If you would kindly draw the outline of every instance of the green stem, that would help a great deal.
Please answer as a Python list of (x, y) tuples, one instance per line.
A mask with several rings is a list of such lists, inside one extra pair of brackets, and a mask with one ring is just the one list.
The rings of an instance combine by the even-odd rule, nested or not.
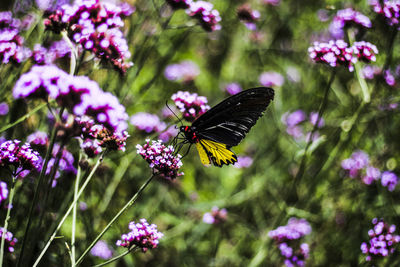
[(77, 261), (76, 266), (78, 266), (81, 262), (82, 264), (83, 259), (87, 254), (100, 239), (105, 233), (112, 225), (122, 214), (124, 212), (131, 206), (135, 203), (140, 194), (147, 186), (156, 175), (157, 174), (152, 174), (147, 180), (139, 189), (136, 193), (127, 203), (113, 218), (102, 231), (89, 246), (80, 257)]
[(104, 151), (100, 156), (97, 161), (95, 165), (83, 184), (76, 197), (61, 220), (51, 236), (45, 246), (36, 260), (33, 266), (33, 267), (37, 266), (50, 245), (55, 238), (58, 231), (61, 227), (72, 210), (81, 194), (82, 194), (84, 190), (90, 181), (94, 174), (97, 169), (103, 160), (103, 157), (106, 151)]
[(77, 52), (74, 45), (69, 38), (66, 31), (62, 31), (61, 34), (63, 38), (67, 43), (69, 46), (71, 50), (70, 67), (70, 75), (74, 75), (75, 74), (76, 66), (76, 62), (77, 56), (78, 58)]
[(80, 162), (82, 158), (82, 150), (80, 150), (78, 163), (78, 167), (75, 184), (74, 197), (74, 202), (75, 204), (73, 208), (72, 219), (72, 223), (71, 250), (71, 266), (75, 266), (76, 253), (75, 244), (76, 223), (77, 207), (77, 203), (78, 199), (77, 194), (78, 196), (79, 187), (81, 172)]
[(139, 249), (140, 248), (136, 246), (132, 246), (132, 247), (128, 249), (128, 250), (123, 253), (100, 264), (95, 265), (92, 267), (99, 267), (107, 265), (110, 263), (111, 263), (123, 257), (128, 254), (132, 251), (135, 251)]
[(7, 231), (8, 226), (8, 222), (10, 218), (10, 214), (12, 206), (14, 194), (15, 194), (15, 186), (17, 179), (14, 177), (13, 176), (12, 187), (11, 185), (9, 200), (7, 210), (7, 214), (5, 220), (4, 226), (2, 232), (0, 250), (0, 267), (4, 266), (3, 265), (4, 251), (5, 238)]

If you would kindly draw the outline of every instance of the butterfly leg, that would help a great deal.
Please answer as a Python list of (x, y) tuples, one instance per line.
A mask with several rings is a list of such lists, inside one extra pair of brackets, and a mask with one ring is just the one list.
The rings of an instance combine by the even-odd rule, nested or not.
[(191, 143), (188, 147), (187, 151), (185, 153), (182, 157), (183, 158), (187, 155), (188, 155), (189, 152), (192, 145)]

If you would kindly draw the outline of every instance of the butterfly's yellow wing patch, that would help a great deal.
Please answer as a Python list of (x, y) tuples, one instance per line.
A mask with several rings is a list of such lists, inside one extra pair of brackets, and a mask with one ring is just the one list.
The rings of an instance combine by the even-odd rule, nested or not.
[(203, 146), (199, 143), (196, 143), (196, 147), (198, 151), (202, 164), (206, 166), (210, 166), (211, 164), (211, 162), (207, 153)]
[[(228, 165), (237, 162), (237, 158), (235, 154), (235, 153), (228, 149), (227, 145), (225, 144), (212, 141), (210, 140), (202, 139), (199, 141), (200, 145), (206, 153), (208, 157), (207, 156), (208, 164), (210, 164), (210, 157), (214, 165), (220, 167), (224, 164)], [(202, 154), (198, 148), (201, 159), (203, 164), (204, 164), (203, 159), (201, 154)], [(199, 147), (197, 142), (195, 146)]]

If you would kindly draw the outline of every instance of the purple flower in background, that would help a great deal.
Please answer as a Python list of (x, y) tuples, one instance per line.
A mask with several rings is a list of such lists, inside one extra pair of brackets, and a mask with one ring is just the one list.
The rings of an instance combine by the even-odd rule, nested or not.
[(131, 62), (127, 62), (131, 56), (127, 43), (120, 28), (124, 26), (123, 18), (132, 12), (127, 12), (127, 10), (108, 2), (103, 3), (98, 0), (77, 0), (74, 5), (63, 5), (60, 10), (53, 12), (45, 21), (46, 30), (47, 29), (58, 33), (66, 29), (71, 40), (82, 45), (83, 48), (92, 52), (103, 62), (109, 62), (118, 70), (122, 73), (125, 73), (127, 69), (134, 64)]
[(259, 80), (259, 82), (264, 86), (268, 87), (275, 86), (279, 87), (283, 85), (284, 81), (284, 77), (280, 74), (276, 72), (264, 72), (260, 75)]
[(20, 145), (21, 141), (17, 140), (10, 140), (4, 142), (0, 144), (0, 166), (8, 168), (13, 174), (15, 176), (19, 175), (22, 171), (27, 170), (27, 171), (36, 170), (40, 170), (42, 160), (37, 151), (32, 150), (29, 144), (27, 143)]
[(395, 249), (395, 245), (400, 242), (400, 236), (393, 233), (397, 230), (395, 225), (389, 225), (384, 222), (383, 219), (378, 220), (376, 217), (372, 221), (373, 225), (373, 229), (369, 229), (368, 233), (370, 240), (361, 244), (361, 250), (363, 254), (366, 254), (366, 261), (369, 261), (377, 259), (388, 256), (390, 254), (394, 253)]
[(199, 67), (193, 62), (188, 60), (175, 64), (169, 65), (165, 68), (164, 74), (167, 79), (171, 81), (175, 81), (190, 82), (194, 80), (200, 73)]
[(174, 155), (174, 148), (171, 146), (166, 146), (162, 144), (161, 140), (153, 141), (150, 145), (150, 141), (148, 138), (143, 146), (138, 144), (136, 147), (137, 149), (137, 153), (143, 157), (149, 164), (154, 173), (162, 176), (168, 179), (174, 179), (178, 176), (184, 175), (178, 170), (182, 167), (181, 155)]
[(149, 249), (152, 249), (157, 247), (159, 243), (159, 239), (163, 237), (163, 234), (157, 230), (157, 226), (154, 224), (149, 225), (146, 219), (141, 219), (139, 223), (135, 223), (134, 221), (130, 222), (129, 225), (130, 232), (121, 236), (121, 240), (116, 241), (116, 245), (128, 248), (135, 246), (142, 249), (143, 252), (145, 252)]
[(46, 11), (53, 11), (58, 9), (62, 6), (66, 4), (68, 4), (71, 2), (68, 0), (35, 0), (36, 6), (40, 9)]
[[(309, 114), (311, 124), (314, 125), (317, 123), (318, 119), (318, 113), (316, 112), (311, 112), (310, 115)], [(318, 128), (324, 127), (325, 123), (322, 117), (320, 119), (319, 117)]]
[(292, 127), (302, 122), (306, 119), (306, 115), (304, 111), (301, 110), (297, 110), (291, 113), (285, 113), (282, 117), (282, 122), (284, 122), (288, 127)]
[(213, 206), (211, 212), (208, 212), (203, 215), (203, 222), (209, 224), (219, 224), (225, 222), (227, 219), (227, 211), (225, 208), (221, 209), (217, 208), (219, 207)]
[(71, 173), (76, 174), (77, 171), (75, 167), (73, 166), (74, 162), (74, 158), (72, 154), (65, 148), (64, 147), (61, 151), (60, 149), (60, 145), (59, 144), (55, 144), (52, 153), (52, 158), (49, 160), (47, 168), (46, 173), (48, 176), (50, 174), (56, 162), (58, 161), (58, 164), (57, 169), (55, 174), (55, 178), (52, 182), (52, 187), (55, 187), (57, 183), (57, 179), (61, 176), (60, 171), (67, 173)]
[(174, 9), (185, 9), (189, 8), (192, 2), (192, 0), (166, 0), (167, 3)]
[(174, 126), (170, 126), (170, 127), (166, 129), (166, 130), (159, 134), (159, 139), (163, 141), (162, 142), (166, 143), (167, 142), (172, 138), (173, 138), (178, 134), (179, 130)]
[[(16, 239), (18, 238), (13, 237), (13, 235), (10, 231), (6, 231), (4, 236), (6, 243), (6, 247), (8, 251), (8, 252), (13, 253), (14, 251), (14, 247), (18, 240)], [(2, 227), (0, 227), (0, 236), (2, 236), (4, 232), (4, 228)]]
[(370, 0), (369, 3), (372, 7), (374, 11), (375, 12), (379, 14), (380, 14), (386, 18), (387, 22), (390, 26), (399, 27), (400, 11), (399, 13), (400, 7), (400, 2), (397, 0), (384, 0), (382, 6), (381, 3), (379, 0)]
[(381, 69), (379, 67), (368, 65), (366, 65), (362, 70), (362, 74), (365, 79), (369, 79), (370, 80), (374, 78), (376, 76), (381, 74)]
[[(318, 115), (319, 114), (315, 112), (311, 112), (309, 116), (309, 120), (307, 120), (307, 114), (301, 110), (297, 110), (291, 113), (287, 112), (282, 115), (281, 120), (287, 127), (286, 132), (293, 137), (298, 141), (302, 140), (308, 142), (311, 136), (311, 130), (316, 123)], [(321, 117), (318, 124), (318, 128), (324, 127), (324, 121)], [(312, 137), (312, 142), (319, 138), (318, 132), (315, 132)], [(306, 129), (310, 129), (310, 131), (306, 132)]]
[(233, 95), (234, 95), (242, 91), (242, 89), (239, 83), (231, 83), (227, 84), (224, 88), (224, 89), (228, 94)]
[(208, 110), (211, 108), (207, 105), (207, 98), (203, 96), (198, 96), (198, 94), (194, 93), (192, 94), (186, 91), (187, 92), (178, 91), (177, 93), (173, 94), (171, 98), (175, 103), (177, 107), (182, 113), (184, 118), (188, 121), (193, 121), (198, 117), (203, 114)]
[(54, 63), (57, 59), (66, 57), (66, 56), (70, 57), (71, 53), (71, 49), (70, 48), (64, 39), (61, 39), (63, 40), (53, 42), (49, 48), (44, 47), (40, 44), (35, 44), (32, 52), (32, 56), (31, 57), (34, 62), (39, 65), (50, 65)]
[(130, 123), (140, 130), (145, 132), (148, 133), (157, 132), (161, 132), (165, 130), (166, 129), (166, 125), (164, 122), (160, 121), (159, 117), (157, 115), (143, 112), (141, 112), (134, 114), (130, 119)]
[(276, 229), (269, 232), (268, 235), (279, 243), (288, 241), (298, 239), (302, 237), (311, 233), (311, 227), (307, 221), (308, 220), (302, 219), (298, 219), (294, 217), (290, 218), (287, 225), (285, 226), (280, 226)]
[(188, 15), (197, 19), (202, 27), (207, 31), (213, 31), (220, 30), (221, 26), (218, 24), (221, 20), (220, 14), (217, 10), (213, 9), (213, 4), (205, 1), (198, 1), (194, 2), (191, 2), (189, 7), (186, 11)]
[(383, 74), (383, 76), (385, 80), (385, 81), (388, 85), (392, 87), (395, 86), (396, 82), (395, 78), (391, 72), (389, 71), (391, 70), (385, 70)]
[(360, 150), (353, 153), (350, 158), (343, 160), (341, 164), (342, 168), (349, 171), (349, 174), (351, 178), (356, 178), (354, 177), (358, 176), (360, 170), (368, 166), (369, 162), (369, 158), (367, 154), (363, 151)]
[(381, 177), (381, 173), (379, 169), (371, 166), (368, 166), (366, 169), (366, 173), (364, 177), (362, 179), (363, 182), (368, 185), (372, 184), (372, 182), (380, 179)]
[(382, 186), (387, 187), (389, 191), (393, 191), (395, 188), (398, 182), (398, 177), (394, 173), (389, 171), (385, 171), (384, 173), (383, 171), (381, 178), (381, 182)]
[(244, 4), (240, 6), (239, 6), (237, 10), (237, 15), (239, 19), (240, 20), (245, 24), (248, 29), (252, 30), (256, 30), (256, 23), (260, 17), (260, 12), (251, 8), (249, 4)]
[(39, 131), (36, 131), (28, 136), (27, 138), (27, 142), (31, 145), (32, 148), (36, 150), (44, 153), (45, 152), (47, 148), (49, 143), (49, 139), (47, 133)]
[(9, 191), (8, 192), (7, 184), (5, 182), (1, 181), (0, 182), (0, 203), (6, 199), (7, 199)]
[(263, 0), (263, 3), (266, 4), (274, 6), (278, 6), (280, 4), (280, 0)]
[(234, 166), (236, 168), (247, 168), (251, 166), (253, 162), (253, 159), (251, 157), (247, 156), (238, 156), (237, 159), (237, 161)]
[(9, 108), (8, 104), (5, 102), (1, 102), (0, 105), (0, 116), (4, 116), (4, 115), (8, 114)]
[(99, 240), (93, 247), (90, 252), (91, 255), (98, 257), (102, 259), (106, 260), (111, 258), (113, 253), (112, 251), (104, 240)]
[(351, 8), (346, 8), (348, 9), (339, 10), (334, 18), (329, 28), (330, 31), (333, 36), (339, 38), (343, 38), (344, 34), (343, 29), (346, 27), (354, 26), (359, 27), (371, 28), (372, 26), (370, 19), (366, 16), (359, 12), (354, 10)]

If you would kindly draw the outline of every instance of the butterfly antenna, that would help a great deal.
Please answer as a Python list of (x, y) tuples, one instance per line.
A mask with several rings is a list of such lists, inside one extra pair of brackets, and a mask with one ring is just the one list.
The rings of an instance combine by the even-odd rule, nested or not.
[(166, 106), (178, 120), (181, 124), (182, 126), (183, 124), (183, 123), (181, 119), (177, 116), (173, 110), (169, 107), (168, 102), (167, 100), (166, 102)]

